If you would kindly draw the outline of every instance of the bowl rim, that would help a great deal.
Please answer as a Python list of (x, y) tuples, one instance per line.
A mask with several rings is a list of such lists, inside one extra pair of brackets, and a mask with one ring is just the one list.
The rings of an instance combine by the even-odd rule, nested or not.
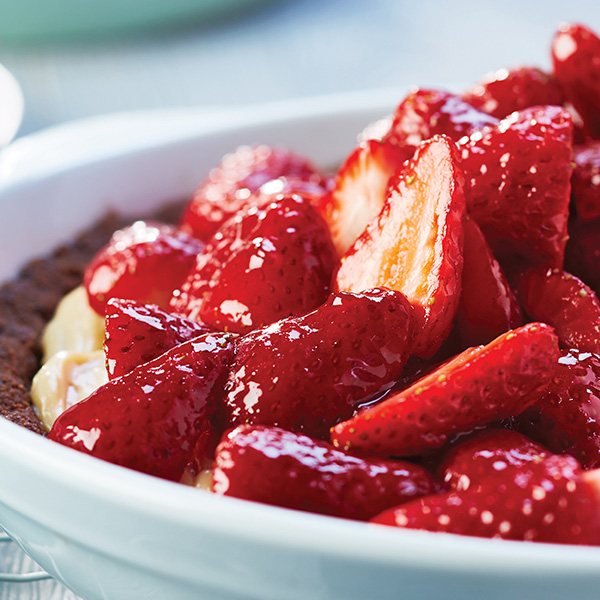
[(24, 113), (24, 98), (22, 90), (14, 76), (0, 63), (0, 86), (2, 101), (0, 104), (0, 149), (7, 145), (13, 140), (21, 125)]

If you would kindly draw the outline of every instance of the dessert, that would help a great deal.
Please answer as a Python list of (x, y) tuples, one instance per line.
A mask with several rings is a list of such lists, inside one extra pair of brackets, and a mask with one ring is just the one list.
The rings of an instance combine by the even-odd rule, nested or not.
[[(213, 492), (383, 525), (501, 538), (600, 545), (600, 476), (598, 468), (598, 287), (578, 270), (594, 266), (587, 258), (573, 274), (564, 270), (565, 257), (582, 253), (581, 238), (567, 235), (595, 219), (590, 159), (582, 152), (573, 164), (573, 137), (587, 148), (592, 144), (598, 107), (590, 90), (575, 95), (574, 75), (591, 77), (590, 33), (573, 26), (560, 31), (554, 43), (555, 75), (524, 67), (488, 80), (461, 95), (435, 90), (414, 90), (400, 103), (394, 115), (363, 131), (358, 145), (332, 178), (292, 151), (259, 146), (238, 148), (214, 169), (185, 208), (179, 227), (141, 221), (119, 232), (88, 263), (83, 281), (92, 309), (106, 317), (105, 355), (109, 381), (59, 415), (50, 427), (48, 439), (111, 462), (174, 481), (194, 483), (211, 471)], [(573, 53), (582, 52), (565, 77), (565, 35)], [(571, 200), (571, 180), (576, 176), (585, 191), (584, 201)]]

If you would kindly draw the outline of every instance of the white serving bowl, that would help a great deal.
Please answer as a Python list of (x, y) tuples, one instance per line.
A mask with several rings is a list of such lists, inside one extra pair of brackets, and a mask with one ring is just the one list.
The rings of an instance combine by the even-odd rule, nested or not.
[(0, 64), (0, 149), (6, 146), (14, 137), (19, 129), (22, 121), (24, 110), (24, 100), (22, 90), (12, 74), (4, 67)]
[[(53, 443), (0, 418), (0, 524), (44, 568), (83, 597), (91, 599), (223, 599), (248, 598), (281, 600), (334, 599), (346, 600), (399, 598), (481, 600), (553, 600), (598, 598), (600, 587), (600, 549), (499, 541), (394, 529), (297, 512), (213, 495), (108, 464)], [(230, 113), (167, 112), (111, 117), (60, 128), (17, 142), (0, 160), (0, 211), (3, 227), (0, 281), (9, 278), (26, 260), (51, 248), (93, 222), (109, 208), (119, 207), (133, 214), (151, 209), (165, 201), (186, 196), (222, 154), (242, 143), (283, 143), (325, 165), (334, 165), (353, 147), (356, 133), (370, 121), (392, 110), (402, 93), (398, 90), (292, 102)]]

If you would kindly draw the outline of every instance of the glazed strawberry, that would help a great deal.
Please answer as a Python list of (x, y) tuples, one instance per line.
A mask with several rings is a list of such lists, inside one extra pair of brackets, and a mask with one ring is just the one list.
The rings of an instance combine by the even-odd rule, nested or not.
[(466, 178), (465, 192), (468, 211), (482, 229), (497, 258), (512, 261), (518, 258), (529, 264), (562, 268), (566, 240), (570, 190), (572, 121), (569, 113), (559, 107), (546, 106), (530, 108), (513, 113), (494, 128), (487, 128), (460, 143)]
[(488, 343), (501, 334), (522, 324), (521, 310), (514, 294), (498, 262), (495, 258), (482, 232), (473, 219), (467, 218), (464, 223), (464, 244), (461, 300), (456, 317), (456, 325), (464, 347)]
[(477, 426), (518, 414), (539, 400), (547, 390), (558, 355), (557, 338), (549, 326), (540, 323), (527, 325), (501, 336), (486, 346), (471, 348), (434, 370), (405, 390), (389, 394), (380, 402), (364, 409), (351, 418), (332, 427), (331, 438), (335, 447), (364, 453), (373, 453), (384, 456), (404, 456), (415, 455), (440, 446), (451, 436)]
[(244, 333), (286, 317), (308, 313), (327, 299), (332, 274), (337, 262), (337, 257), (326, 225), (309, 201), (298, 195), (280, 195), (259, 207), (248, 207), (226, 222), (209, 242), (181, 287), (174, 295), (170, 306), (173, 311), (188, 318), (206, 323), (217, 329)]
[(600, 303), (593, 290), (576, 277), (564, 271), (556, 269), (530, 270), (523, 274), (516, 285), (517, 294), (522, 307), (532, 320), (548, 323), (554, 328), (563, 347), (574, 348), (584, 351), (600, 353)]
[(575, 146), (573, 152), (574, 169), (572, 176), (572, 196), (578, 218), (582, 220), (591, 220), (600, 217), (600, 141), (593, 140), (583, 145)]
[(277, 426), (318, 438), (327, 438), (329, 428), (340, 419), (348, 418), (360, 404), (368, 402), (390, 389), (398, 378), (410, 352), (414, 326), (411, 306), (399, 292), (379, 289), (356, 294), (342, 292), (331, 295), (325, 304), (307, 315), (282, 320), (268, 327), (256, 330), (240, 338), (236, 346), (236, 356), (225, 386), (226, 424), (232, 426), (247, 423)]
[(316, 441), (309, 437), (273, 427), (242, 425), (225, 435), (216, 451), (213, 473), (213, 490), (217, 493), (280, 506), (352, 519), (366, 520), (388, 508), (433, 492), (435, 485), (425, 469), (407, 462), (380, 459), (375, 457), (360, 458), (345, 454), (325, 442)]
[(558, 361), (552, 381), (546, 394), (534, 405), (526, 410), (517, 420), (519, 430), (558, 453), (567, 453), (577, 458), (585, 468), (600, 468), (600, 355), (572, 349), (564, 352)]
[(393, 115), (387, 115), (375, 121), (370, 123), (358, 134), (357, 139), (358, 143), (361, 144), (370, 140), (377, 140), (381, 141), (385, 139), (391, 128), (393, 121)]
[(337, 289), (356, 292), (375, 287), (385, 287), (402, 292), (414, 306), (418, 329), (413, 352), (422, 357), (433, 356), (448, 333), (459, 302), (462, 268), (463, 220), (465, 212), (465, 200), (463, 192), (463, 178), (454, 142), (443, 136), (424, 141), (406, 167), (392, 178), (383, 210), (369, 225), (343, 258), (336, 277)]
[(562, 93), (554, 76), (536, 67), (528, 67), (524, 66), (510, 69), (502, 69), (490, 74), (469, 89), (462, 95), (462, 99), (479, 110), (501, 119), (513, 112), (537, 105), (563, 105)]
[(174, 346), (211, 331), (208, 326), (164, 311), (155, 305), (138, 303), (132, 300), (113, 298), (107, 304), (104, 348), (109, 379), (120, 377), (134, 368), (159, 356)]
[(180, 285), (195, 262), (197, 254), (204, 249), (203, 243), (169, 225), (139, 221), (132, 225), (114, 233), (109, 243), (97, 253), (85, 270), (83, 283), (87, 290), (90, 304), (95, 311), (104, 316), (106, 304), (110, 298), (116, 297), (156, 304), (163, 308), (167, 307), (173, 290)]
[(456, 141), (484, 127), (494, 125), (499, 121), (494, 117), (482, 112), (465, 102), (457, 95), (446, 91), (425, 89), (416, 89), (410, 93), (406, 97), (396, 109), (391, 127), (385, 139), (397, 144), (416, 146), (435, 135), (445, 135)]
[(597, 138), (600, 134), (600, 38), (591, 30), (587, 27), (579, 24), (564, 24), (557, 32), (552, 43), (552, 57), (554, 73), (563, 91), (565, 98), (573, 107), (582, 121), (582, 133), (584, 137)]
[(48, 437), (52, 440), (112, 463), (173, 480), (179, 479), (199, 436), (209, 425), (233, 351), (232, 334), (206, 334), (169, 350), (165, 354), (102, 386), (86, 399), (74, 405), (58, 417)]
[(569, 544), (596, 545), (600, 544), (600, 499), (594, 486), (587, 481), (577, 461), (573, 457), (552, 455), (537, 462), (530, 461), (521, 469), (510, 468), (498, 473), (491, 484), (478, 486), (474, 489), (427, 496), (386, 511), (374, 518), (372, 522), (385, 525), (482, 537)]
[(329, 226), (339, 256), (344, 255), (372, 218), (379, 214), (384, 204), (390, 177), (413, 155), (415, 148), (411, 146), (399, 146), (386, 141), (371, 139), (363, 142), (349, 155), (336, 174), (331, 192), (324, 197), (319, 209)]
[(264, 145), (241, 146), (231, 153), (226, 155), (197, 189), (185, 209), (180, 226), (188, 233), (205, 240), (211, 237), (222, 224), (242, 208), (252, 204), (252, 194), (269, 181), (284, 176), (321, 182), (321, 176), (309, 160), (286, 149)]
[(598, 267), (600, 259), (600, 219), (589, 221), (583, 221), (574, 215), (569, 222), (569, 238), (565, 252), (565, 269), (582, 280), (594, 290), (596, 294), (600, 294), (600, 271)]

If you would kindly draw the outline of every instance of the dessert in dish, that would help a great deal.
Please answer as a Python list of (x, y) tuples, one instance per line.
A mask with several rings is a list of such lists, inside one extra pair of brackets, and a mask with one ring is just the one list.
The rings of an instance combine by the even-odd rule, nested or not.
[[(105, 460), (175, 481), (192, 482), (209, 467), (215, 493), (381, 524), (511, 539), (586, 544), (600, 544), (600, 503), (598, 492), (597, 372), (600, 308), (594, 289), (577, 277), (590, 259), (564, 269), (565, 257), (581, 254), (580, 238), (573, 236), (567, 248), (568, 230), (595, 224), (592, 174), (584, 196), (570, 200), (571, 180), (593, 172), (593, 158), (585, 158), (597, 135), (598, 95), (581, 89), (595, 75), (600, 40), (580, 25), (561, 30), (554, 40), (554, 77), (533, 69), (518, 69), (489, 80), (461, 96), (438, 90), (414, 90), (401, 102), (393, 116), (362, 133), (359, 144), (332, 178), (289, 150), (261, 146), (238, 148), (217, 166), (186, 206), (179, 228), (143, 221), (118, 231), (88, 264), (83, 281), (92, 309), (106, 318), (107, 382), (57, 417), (48, 434), (51, 439)], [(574, 137), (577, 144), (574, 176), (572, 158)]]

